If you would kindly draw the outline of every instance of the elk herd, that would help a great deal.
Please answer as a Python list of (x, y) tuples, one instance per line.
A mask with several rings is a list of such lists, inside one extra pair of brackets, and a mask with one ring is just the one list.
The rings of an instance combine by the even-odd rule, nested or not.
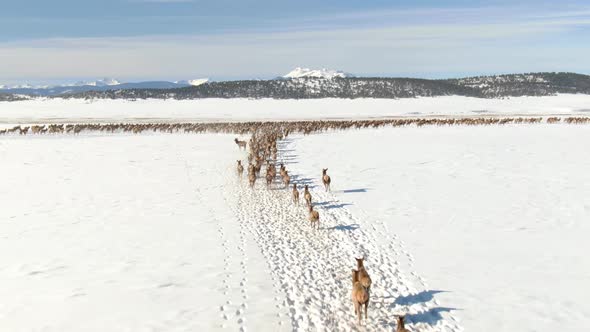
[[(143, 123), (139, 124), (125, 123), (81, 124), (18, 125), (11, 128), (0, 129), (0, 135), (11, 134), (27, 135), (32, 134), (36, 135), (45, 134), (78, 134), (85, 131), (112, 133), (135, 133), (151, 132), (174, 133), (178, 132), (191, 133), (229, 133), (246, 134), (278, 126), (283, 129), (285, 133), (296, 132), (307, 134), (329, 130), (372, 128), (388, 126), (396, 127), (413, 125), (420, 126), (481, 125), (531, 124), (546, 122), (550, 124), (564, 123), (571, 124), (590, 124), (590, 117), (549, 117), (545, 119), (541, 117), (464, 117), (462, 118), (406, 118), (371, 120), (336, 120), (324, 121), (320, 120), (300, 121), (254, 122), (218, 123)], [(241, 149), (246, 149), (246, 141), (235, 141)]]
[[(250, 188), (254, 188), (256, 180), (260, 177), (261, 167), (265, 165), (266, 188), (270, 190), (277, 176), (276, 166), (277, 160), (277, 142), (287, 136), (289, 132), (278, 130), (272, 131), (260, 131), (254, 134), (248, 142), (235, 138), (234, 142), (238, 145), (239, 149), (246, 149), (244, 145), (249, 146), (248, 155), (248, 180)], [(356, 258), (357, 268), (352, 270), (352, 282), (351, 297), (355, 314), (359, 324), (361, 324), (363, 313), (366, 321), (368, 317), (368, 310), (372, 281), (364, 265), (364, 258)], [(311, 193), (306, 183), (303, 189), (303, 197), (308, 213), (308, 220), (313, 230), (320, 230), (320, 216), (318, 211), (314, 209)], [(283, 163), (279, 163), (279, 175), (283, 189), (291, 188), (291, 202), (298, 206), (300, 201), (300, 193), (296, 182), (290, 188), (290, 177), (287, 168)], [(327, 174), (328, 168), (324, 168), (322, 172), (321, 180), (326, 191), (330, 191), (331, 177)], [(404, 326), (404, 317), (400, 315), (397, 319), (397, 331), (407, 331)], [(237, 173), (240, 178), (243, 176), (244, 168), (242, 161), (237, 160)]]

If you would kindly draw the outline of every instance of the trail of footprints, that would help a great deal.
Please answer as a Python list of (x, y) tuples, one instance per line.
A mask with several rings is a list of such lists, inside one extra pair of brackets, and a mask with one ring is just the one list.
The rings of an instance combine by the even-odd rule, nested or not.
[[(395, 314), (406, 314), (409, 325), (413, 331), (462, 331), (455, 318), (448, 314), (448, 320), (438, 318), (438, 303), (433, 299), (402, 304), (396, 302), (397, 297), (415, 294), (426, 289), (425, 281), (414, 273), (404, 271), (396, 259), (401, 255), (405, 255), (411, 268), (413, 257), (405, 251), (395, 235), (390, 235), (385, 226), (381, 224), (382, 231), (377, 230), (377, 226), (359, 221), (344, 207), (331, 208), (328, 204), (336, 204), (338, 200), (331, 194), (310, 186), (314, 202), (320, 214), (320, 230), (314, 230), (310, 227), (304, 205), (296, 206), (291, 202), (291, 192), (275, 181), (271, 191), (259, 180), (254, 189), (248, 187), (244, 178), (237, 186), (237, 210), (240, 226), (240, 235), (242, 240), (245, 231), (251, 232), (268, 264), (276, 287), (283, 292), (285, 300), (277, 304), (277, 308), (286, 313), (294, 331), (346, 331), (350, 330), (377, 331), (395, 328)], [(351, 269), (356, 267), (353, 257), (366, 257), (366, 265), (373, 281), (369, 310), (369, 318), (361, 327), (357, 325), (350, 297), (351, 282), (350, 277)], [(289, 141), (279, 141), (279, 160), (292, 160), (292, 156), (285, 155), (282, 151), (288, 151)], [(389, 245), (383, 248), (374, 236), (387, 237)], [(413, 315), (421, 318), (413, 322)]]
[[(204, 202), (201, 188), (192, 182), (190, 174), (190, 166), (185, 161), (188, 181), (194, 188), (196, 199), (198, 205), (209, 209), (209, 215), (215, 218), (219, 240), (222, 246), (224, 254), (223, 256), (224, 266), (221, 279), (222, 284), (220, 290), (223, 294), (226, 300), (219, 308), (222, 321), (221, 328), (229, 328), (232, 321), (239, 327), (239, 331), (246, 332), (244, 312), (247, 308), (246, 302), (248, 298), (247, 289), (247, 258), (245, 250), (246, 244), (246, 237), (242, 225), (240, 225), (239, 232), (239, 241), (237, 241), (235, 249), (239, 252), (238, 256), (234, 251), (230, 239), (233, 234), (227, 233), (222, 223), (215, 217), (221, 211), (213, 211), (210, 205)], [(234, 265), (233, 261), (234, 257), (240, 259), (240, 268), (238, 273), (239, 283), (235, 280), (232, 269)], [(240, 298), (236, 298), (232, 291), (232, 287), (239, 287), (240, 291)], [(228, 197), (223, 197), (228, 207)]]

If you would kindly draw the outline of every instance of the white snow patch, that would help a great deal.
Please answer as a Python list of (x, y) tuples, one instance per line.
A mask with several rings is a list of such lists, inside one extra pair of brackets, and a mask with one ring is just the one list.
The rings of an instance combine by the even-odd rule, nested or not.
[(105, 78), (100, 80), (92, 81), (82, 81), (69, 85), (62, 85), (65, 86), (97, 86), (95, 87), (112, 86), (119, 85), (122, 83), (121, 82), (115, 79), (111, 78)]
[(353, 75), (346, 73), (342, 71), (332, 70), (323, 68), (321, 69), (312, 69), (306, 68), (298, 67), (282, 77), (287, 78), (317, 78), (332, 79), (338, 77), (338, 78), (353, 77)]
[(454, 116), (509, 115), (537, 116), (560, 115), (587, 115), (580, 110), (587, 110), (590, 103), (590, 95), (576, 94), (564, 94), (555, 96), (535, 97), (522, 97), (503, 99), (488, 99), (452, 96), (424, 98), (388, 99), (315, 99), (291, 100), (265, 99), (209, 99), (187, 100), (100, 100), (35, 98), (30, 100), (11, 102), (0, 102), (0, 123), (22, 123), (56, 121), (67, 122), (158, 121), (227, 121), (272, 120), (337, 119), (357, 119), (399, 117)]
[(178, 84), (185, 84), (193, 86), (197, 86), (208, 82), (210, 80), (207, 78), (202, 78), (200, 79), (195, 79), (176, 81), (173, 83)]
[(36, 138), (4, 137), (0, 140), (1, 172), (6, 175), (0, 195), (3, 204), (0, 210), (0, 283), (0, 312), (2, 331), (191, 331), (239, 330), (247, 326), (253, 331), (272, 330), (283, 331), (290, 330), (288, 318), (277, 306), (282, 300), (281, 293), (275, 287), (256, 242), (239, 221), (235, 193), (237, 181), (233, 168), (236, 159), (241, 157), (232, 141), (234, 136), (212, 135), (65, 136)]

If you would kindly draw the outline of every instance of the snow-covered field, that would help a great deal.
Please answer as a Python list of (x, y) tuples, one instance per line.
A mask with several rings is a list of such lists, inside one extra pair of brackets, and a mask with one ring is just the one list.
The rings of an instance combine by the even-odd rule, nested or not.
[(200, 331), (220, 329), (223, 325), (234, 331), (246, 323), (253, 331), (280, 324), (274, 298), (281, 296), (273, 286), (266, 264), (256, 244), (238, 223), (235, 215), (236, 201), (233, 186), (228, 186), (227, 164), (239, 157), (229, 137), (214, 135), (182, 136), (161, 136), (64, 137), (19, 139), (3, 138), (0, 142), (1, 169), (4, 176), (0, 199), (3, 203), (0, 212), (0, 283), (0, 331)]
[[(365, 255), (374, 282), (367, 330), (379, 331), (392, 326), (395, 313), (414, 313), (413, 326), (426, 330), (460, 330), (453, 315), (438, 316), (438, 303), (430, 299), (416, 301), (415, 295), (425, 292), (422, 279), (409, 268), (410, 256), (396, 241), (396, 232), (384, 233), (356, 217), (330, 193), (314, 188), (312, 192), (321, 216), (321, 230), (315, 232), (309, 226), (303, 206), (293, 206), (288, 191), (277, 186), (269, 191), (260, 183), (253, 192), (235, 173), (235, 160), (246, 156), (238, 150), (228, 135), (169, 135), (103, 136), (5, 137), (0, 141), (1, 171), (7, 175), (0, 198), (5, 203), (0, 211), (0, 248), (1, 270), (0, 313), (2, 329), (13, 331), (76, 331), (80, 329), (95, 331), (160, 330), (170, 331), (235, 329), (264, 330), (354, 330), (356, 325), (350, 301), (350, 271), (355, 265), (354, 257)], [(280, 158), (290, 167), (299, 161), (291, 140), (281, 144)], [(295, 182), (314, 184), (313, 174), (291, 174)], [(381, 238), (392, 239), (381, 244)]]
[(159, 121), (163, 122), (271, 120), (348, 119), (360, 119), (390, 117), (461, 116), (542, 115), (567, 115), (584, 116), (590, 114), (590, 95), (564, 95), (540, 97), (520, 97), (501, 99), (488, 99), (454, 96), (425, 98), (383, 99), (320, 99), (286, 100), (264, 99), (255, 100), (243, 99), (207, 99), (180, 101), (174, 100), (86, 100), (38, 99), (15, 102), (0, 102), (0, 124), (64, 122), (116, 122), (120, 121), (139, 122)]
[[(367, 326), (361, 330), (376, 331), (393, 330), (394, 314), (406, 314), (411, 331), (480, 331), (517, 329), (523, 331), (582, 331), (590, 324), (590, 306), (586, 300), (590, 278), (590, 263), (587, 259), (590, 209), (590, 152), (584, 143), (590, 141), (589, 127), (562, 124), (477, 127), (413, 127), (361, 130), (291, 137), (280, 143), (279, 159), (284, 161), (295, 183), (311, 185), (322, 228), (316, 232), (309, 227), (304, 208), (290, 203), (290, 192), (275, 184), (272, 191), (259, 182), (253, 191), (235, 174), (235, 161), (246, 157), (232, 141), (234, 136), (207, 134), (37, 136), (31, 137), (8, 136), (0, 138), (0, 172), (5, 175), (0, 197), (0, 284), (0, 331), (97, 331), (294, 330), (357, 330), (350, 298), (350, 271), (354, 266), (354, 257), (364, 256), (373, 281)], [(329, 167), (333, 192), (325, 193), (319, 183), (321, 167)]]
[[(441, 300), (442, 312), (448, 311), (459, 317), (466, 331), (585, 331), (590, 325), (590, 261), (585, 255), (589, 251), (590, 217), (590, 151), (584, 142), (590, 141), (590, 128), (583, 126), (560, 125), (512, 126), (502, 127), (470, 127), (394, 128), (341, 132), (294, 138), (299, 163), (292, 166), (294, 172), (318, 177), (322, 167), (328, 167), (336, 197), (354, 216), (368, 225), (373, 224), (380, 233), (396, 234), (414, 258), (413, 269), (427, 280), (426, 291), (413, 299), (418, 302), (427, 300), (433, 296)], [(382, 236), (376, 237), (385, 243), (390, 240)]]

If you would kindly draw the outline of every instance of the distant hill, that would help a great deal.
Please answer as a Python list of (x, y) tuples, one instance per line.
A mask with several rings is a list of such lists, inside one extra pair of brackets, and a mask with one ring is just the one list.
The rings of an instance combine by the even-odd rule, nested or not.
[(16, 101), (28, 99), (28, 98), (21, 96), (13, 94), (5, 93), (0, 92), (0, 101)]
[(105, 86), (79, 86), (77, 91), (62, 86), (57, 94), (54, 87), (53, 95), (62, 98), (143, 99), (151, 98), (162, 99), (241, 98), (305, 99), (320, 98), (407, 98), (455, 95), (482, 98), (498, 98), (518, 96), (543, 96), (561, 93), (573, 93), (590, 94), (590, 76), (572, 73), (534, 73), (471, 77), (455, 79), (437, 79), (354, 77), (339, 71), (323, 70), (311, 70), (303, 68), (298, 68), (284, 77), (268, 80), (248, 80), (213, 82), (202, 80), (190, 81), (197, 85), (189, 85), (188, 81), (184, 82), (155, 82), (127, 83)]
[(575, 93), (590, 94), (590, 76), (573, 73), (528, 73), (526, 74), (514, 74), (490, 76), (482, 76), (445, 80), (446, 82), (478, 90), (483, 97), (492, 98), (514, 96), (537, 96), (552, 95), (558, 93)]
[(124, 90), (129, 89), (171, 89), (192, 86), (202, 84), (208, 79), (201, 79), (172, 82), (164, 81), (151, 81), (131, 83), (122, 83), (113, 79), (104, 79), (91, 82), (80, 82), (68, 85), (48, 86), (44, 86), (36, 87), (28, 85), (5, 87), (0, 87), (0, 93), (19, 94), (33, 96), (54, 96), (66, 94), (74, 94), (92, 91)]
[(296, 79), (270, 80), (256, 80), (213, 82), (191, 87), (176, 89), (140, 89), (122, 90), (96, 91), (66, 96), (64, 98), (104, 98), (113, 99), (118, 98), (131, 99), (162, 98), (185, 99), (214, 98), (264, 98), (287, 99), (334, 98), (404, 98), (422, 96), (457, 95), (478, 95), (478, 92), (469, 87), (461, 86), (442, 81), (417, 79), (381, 78), (337, 78), (331, 79), (300, 78)]

